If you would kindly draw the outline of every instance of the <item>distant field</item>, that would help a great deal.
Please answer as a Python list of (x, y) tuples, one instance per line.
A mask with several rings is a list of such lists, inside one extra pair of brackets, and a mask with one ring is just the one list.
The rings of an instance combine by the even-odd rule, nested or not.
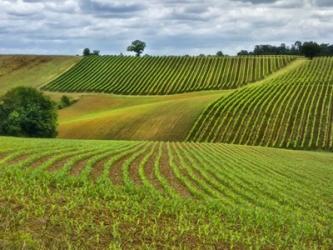
[(138, 58), (134, 57), (104, 56), (101, 57), (91, 56), (86, 57), (82, 60), (70, 70), (45, 86), (42, 90), (64, 92), (98, 92), (131, 95), (162, 95), (207, 90), (234, 89), (259, 80), (288, 65), (296, 57), (286, 56), (239, 57), (148, 57)]
[(6, 56), (0, 55), (0, 95), (4, 94), (8, 90), (15, 87), (20, 86), (24, 86), (39, 87), (43, 84), (47, 83), (60, 75), (77, 63), (80, 59), (80, 57), (58, 56), (37, 56), (10, 55)]
[(218, 248), (222, 246), (228, 249), (248, 249), (252, 247), (259, 249), (329, 249), (333, 244), (333, 155), (325, 153), (302, 152), (256, 147), (216, 144), (147, 142), (50, 140), (2, 138), (0, 153), (0, 246), (7, 249), (20, 248), (60, 248), (65, 245), (69, 248), (83, 248), (134, 247), (157, 248), (165, 247), (192, 248), (205, 247)]
[(216, 101), (205, 110), (197, 121), (188, 137), (189, 141), (217, 142), (290, 148), (303, 149), (310, 149), (333, 150), (333, 58), (316, 58), (311, 61), (304, 59), (302, 65), (258, 85), (246, 87)]
[(210, 92), (200, 92), (176, 95), (164, 96), (126, 96), (104, 95), (85, 95), (80, 97), (78, 102), (68, 108), (59, 111), (59, 137), (64, 138), (89, 139), (112, 139), (147, 140), (180, 141), (185, 140), (195, 121), (205, 109), (214, 101), (224, 95), (231, 91), (212, 91)]

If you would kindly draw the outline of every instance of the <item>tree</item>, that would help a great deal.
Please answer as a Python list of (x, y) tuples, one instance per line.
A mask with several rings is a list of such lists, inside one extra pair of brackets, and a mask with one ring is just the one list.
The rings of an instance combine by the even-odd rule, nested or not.
[(29, 137), (41, 137), (39, 138), (54, 137), (57, 135), (56, 129), (57, 125), (57, 120), (56, 105), (50, 98), (45, 96), (40, 92), (33, 88), (19, 87), (7, 92), (0, 100), (0, 134), (3, 135)]
[(241, 50), (240, 53), (239, 51), (237, 55), (240, 56), (248, 56), (249, 54), (250, 53), (246, 50)]
[(297, 51), (300, 52), (302, 46), (302, 42), (300, 41), (296, 41), (295, 44), (294, 44)]
[(216, 56), (221, 57), (225, 56), (224, 55), (222, 51), (218, 51), (216, 54)]
[(134, 52), (135, 52), (137, 57), (139, 57), (143, 52), (146, 46), (146, 43), (142, 41), (138, 40), (134, 40), (136, 41), (133, 41), (131, 45), (127, 48), (127, 51)]
[(91, 55), (90, 49), (89, 48), (85, 48), (83, 51), (83, 56), (87, 56)]
[(315, 58), (314, 57), (319, 55), (321, 51), (321, 48), (319, 44), (311, 41), (312, 42), (304, 42), (301, 48), (301, 53), (305, 56), (311, 59)]
[(100, 50), (93, 50), (93, 51), (92, 55), (99, 56), (100, 54)]

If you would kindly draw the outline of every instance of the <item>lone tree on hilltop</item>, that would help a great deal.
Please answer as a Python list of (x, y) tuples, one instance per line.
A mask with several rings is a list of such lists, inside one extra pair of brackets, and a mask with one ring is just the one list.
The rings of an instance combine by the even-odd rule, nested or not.
[(142, 41), (138, 40), (134, 40), (136, 41), (133, 41), (131, 45), (127, 48), (127, 51), (134, 52), (135, 52), (137, 57), (139, 57), (143, 52), (146, 46), (146, 43)]
[(38, 137), (42, 138), (53, 137), (57, 135), (56, 129), (57, 125), (57, 120), (56, 105), (50, 98), (45, 96), (40, 92), (33, 88), (23, 87), (19, 87), (7, 92), (0, 100), (0, 134), (3, 135), (27, 137)]
[(85, 48), (83, 51), (83, 56), (87, 56), (91, 55), (90, 49), (89, 48)]
[(307, 57), (311, 59), (315, 58), (314, 57), (319, 55), (321, 51), (321, 48), (319, 44), (315, 42), (304, 42), (302, 46), (301, 47), (301, 53)]

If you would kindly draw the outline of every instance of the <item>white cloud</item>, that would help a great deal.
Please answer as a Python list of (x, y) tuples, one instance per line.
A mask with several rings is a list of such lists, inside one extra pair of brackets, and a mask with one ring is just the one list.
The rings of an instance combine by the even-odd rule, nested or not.
[(331, 0), (173, 0), (131, 0), (125, 1), (107, 0), (0, 0), (0, 52), (5, 53), (41, 53), (74, 54), (84, 47), (90, 47), (94, 49), (100, 49), (105, 53), (118, 53), (123, 52), (130, 41), (136, 39), (144, 39), (148, 44), (148, 53), (157, 54), (171, 54), (213, 53), (218, 50), (222, 50), (228, 53), (234, 53), (241, 49), (250, 49), (257, 43), (276, 43), (283, 42), (290, 43), (296, 40), (316, 40), (320, 42), (333, 42), (333, 29), (331, 24), (333, 20), (333, 5)]

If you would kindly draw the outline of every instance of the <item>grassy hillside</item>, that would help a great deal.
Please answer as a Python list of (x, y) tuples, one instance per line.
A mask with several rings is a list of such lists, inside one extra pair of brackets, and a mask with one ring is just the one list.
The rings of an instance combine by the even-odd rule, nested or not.
[(0, 247), (9, 249), (16, 248), (60, 248), (64, 246), (71, 248), (90, 248), (99, 249), (115, 247), (131, 248), (135, 247), (156, 248), (166, 247), (193, 248), (203, 247), (235, 249), (247, 249), (251, 246), (257, 249), (329, 249), (333, 242), (333, 205), (333, 154), (292, 151), (258, 147), (215, 144), (145, 142), (48, 140), (1, 138), (0, 165)]
[(59, 112), (59, 137), (64, 138), (89, 139), (115, 139), (150, 140), (177, 141), (183, 141), (186, 137), (193, 125), (195, 121), (208, 105), (225, 94), (229, 93), (229, 91), (215, 91), (213, 92), (200, 92), (185, 94), (165, 96), (145, 96), (145, 97), (105, 95), (85, 95), (80, 97), (78, 102), (68, 108), (64, 109)]
[(199, 118), (188, 137), (192, 141), (218, 142), (291, 148), (333, 150), (333, 58), (317, 58), (311, 61), (303, 61), (303, 65), (262, 83), (244, 88), (214, 102)]
[(81, 59), (78, 57), (60, 56), (29, 56), (17, 55), (1, 56), (0, 54), (0, 95), (4, 94), (8, 90), (15, 87), (20, 86), (26, 86), (39, 87), (44, 84), (52, 80), (57, 77), (63, 73), (79, 61)]
[(99, 92), (132, 95), (161, 95), (206, 90), (233, 89), (261, 79), (283, 67), (295, 59), (295, 57), (285, 56), (253, 57), (144, 57), (142, 58), (130, 57), (108, 56), (96, 57), (86, 57), (70, 70), (44, 87), (43, 90), (66, 92)]

